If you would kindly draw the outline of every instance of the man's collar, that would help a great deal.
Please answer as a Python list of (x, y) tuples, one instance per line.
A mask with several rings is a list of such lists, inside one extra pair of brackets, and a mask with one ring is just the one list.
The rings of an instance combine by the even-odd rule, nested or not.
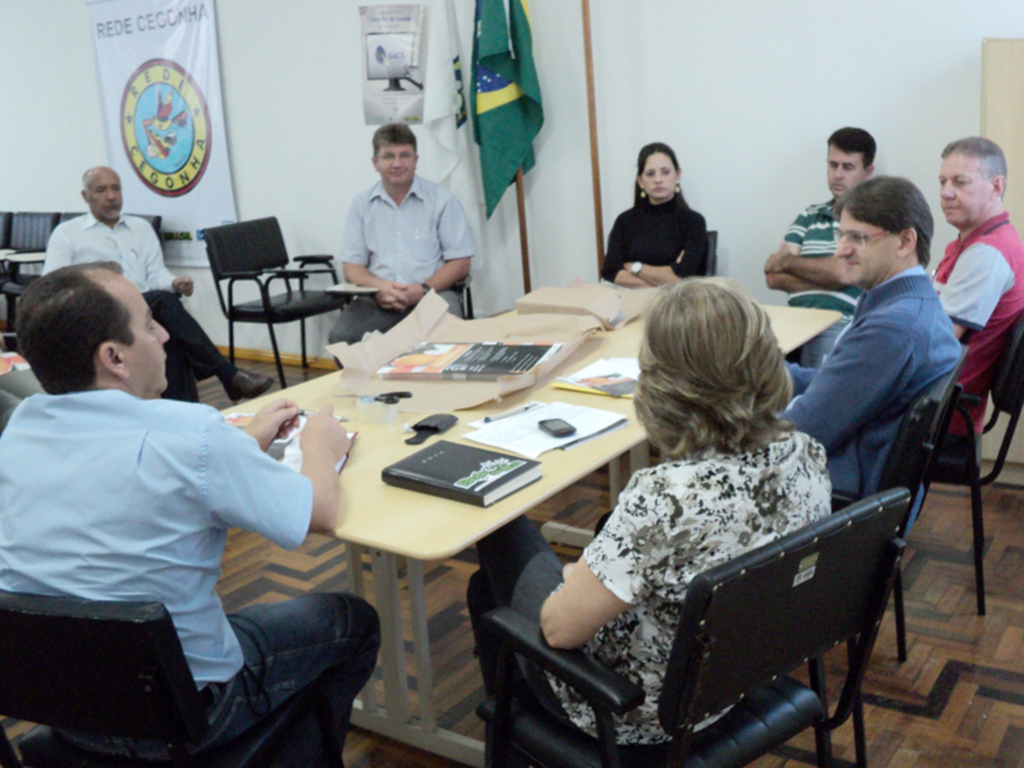
[(961, 245), (964, 249), (971, 243), (987, 234), (995, 226), (1001, 224), (1009, 220), (1009, 212), (1005, 211), (982, 222), (971, 231), (965, 239), (962, 235), (958, 235)]
[[(110, 226), (97, 219), (90, 211), (85, 214), (83, 218), (83, 223), (82, 225), (83, 229), (88, 229), (96, 225)], [(118, 221), (115, 223), (114, 228), (125, 222), (124, 215), (119, 213)]]
[(924, 268), (918, 263), (896, 274), (880, 283), (870, 290), (872, 291), (893, 281), (901, 278), (919, 275), (922, 276), (927, 277), (927, 273)]
[[(414, 196), (422, 200), (424, 199), (422, 184), (418, 176), (414, 174), (413, 180), (405, 197)], [(382, 181), (378, 181), (371, 190), (370, 195), (370, 199), (379, 198), (386, 198), (394, 203), (393, 199), (387, 191)]]

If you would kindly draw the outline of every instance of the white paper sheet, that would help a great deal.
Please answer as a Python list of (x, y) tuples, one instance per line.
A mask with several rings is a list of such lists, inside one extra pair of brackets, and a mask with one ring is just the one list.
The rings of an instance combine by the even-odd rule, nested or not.
[[(569, 448), (628, 424), (628, 419), (619, 413), (563, 403), (551, 403), (540, 407), (530, 409), (521, 414), (494, 421), (464, 436), (469, 440), (531, 458), (536, 459), (544, 452), (557, 448)], [(568, 437), (556, 438), (541, 430), (538, 425), (539, 420), (561, 419), (576, 427), (576, 432)]]

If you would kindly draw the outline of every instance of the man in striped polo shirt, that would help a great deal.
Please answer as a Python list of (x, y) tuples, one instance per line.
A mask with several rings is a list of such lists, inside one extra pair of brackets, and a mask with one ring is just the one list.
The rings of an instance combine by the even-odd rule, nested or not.
[(864, 129), (847, 127), (835, 131), (828, 140), (827, 178), (832, 197), (829, 201), (810, 206), (798, 216), (786, 233), (778, 251), (771, 255), (765, 266), (766, 281), (769, 288), (789, 292), (789, 306), (839, 310), (844, 317), (802, 347), (800, 363), (805, 367), (820, 367), (842, 331), (850, 323), (861, 289), (843, 283), (843, 265), (836, 255), (836, 230), (838, 223), (833, 211), (835, 200), (872, 175), (876, 145), (874, 138)]
[[(954, 333), (969, 348), (959, 380), (965, 392), (982, 397), (981, 403), (970, 408), (978, 435), (984, 424), (985, 403), (995, 370), (1011, 329), (1024, 310), (1024, 246), (1004, 207), (1003, 200), (1006, 185), (1007, 163), (1001, 148), (993, 141), (980, 137), (971, 137), (952, 142), (944, 149), (939, 179), (942, 209), (947, 221), (959, 231), (959, 237), (949, 244), (935, 272), (933, 282), (945, 311), (952, 321)], [(950, 427), (953, 434), (966, 434), (966, 427), (958, 413)]]

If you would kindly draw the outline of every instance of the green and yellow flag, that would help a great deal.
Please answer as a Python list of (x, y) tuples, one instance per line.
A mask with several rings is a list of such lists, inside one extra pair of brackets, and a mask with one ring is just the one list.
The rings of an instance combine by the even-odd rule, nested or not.
[(473, 58), (474, 74), (471, 91), (471, 107), (474, 118), (474, 139), (480, 145), (481, 166), (486, 203), (486, 214), (489, 219), (506, 189), (514, 180), (518, 168), (522, 166), (525, 174), (535, 163), (532, 142), (544, 122), (540, 90), (532, 55), (532, 35), (527, 0), (477, 0)]

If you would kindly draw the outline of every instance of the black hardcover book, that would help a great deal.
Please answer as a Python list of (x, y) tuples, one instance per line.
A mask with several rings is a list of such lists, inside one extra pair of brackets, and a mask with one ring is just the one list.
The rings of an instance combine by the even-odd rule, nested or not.
[(392, 485), (480, 506), (487, 506), (541, 477), (539, 462), (523, 458), (445, 441), (439, 441), (384, 469), (381, 476), (385, 483)]

